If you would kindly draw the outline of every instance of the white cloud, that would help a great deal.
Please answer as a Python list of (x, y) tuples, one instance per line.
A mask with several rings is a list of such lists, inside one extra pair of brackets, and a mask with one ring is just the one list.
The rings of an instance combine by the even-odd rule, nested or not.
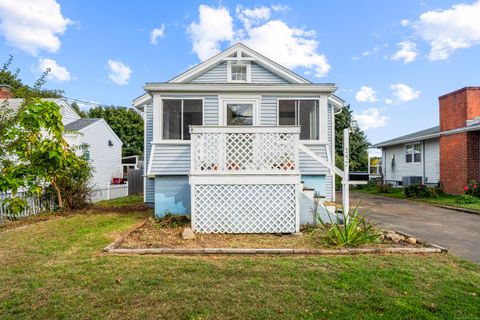
[(239, 4), (236, 9), (237, 18), (242, 21), (246, 28), (250, 28), (253, 25), (257, 24), (261, 22), (269, 19), (271, 14), (271, 8), (263, 6), (261, 7), (257, 7), (253, 9), (248, 8), (244, 8)]
[(379, 51), (380, 49), (379, 45), (375, 46), (370, 50), (365, 51), (359, 56), (354, 56), (350, 59), (355, 60), (359, 60), (360, 58), (368, 56), (373, 55)]
[(415, 60), (418, 54), (417, 51), (416, 44), (410, 41), (404, 41), (399, 43), (398, 44), (399, 50), (393, 55), (391, 57), (392, 60), (403, 60), (403, 63), (406, 64), (411, 62)]
[(251, 47), (262, 54), (288, 68), (293, 69), (299, 67), (313, 69), (315, 77), (323, 77), (329, 72), (330, 68), (325, 55), (317, 53), (318, 41), (312, 38), (314, 33), (310, 30), (292, 28), (282, 21), (278, 20), (270, 20), (264, 24), (247, 30), (247, 36), (242, 40), (246, 45)]
[(359, 102), (370, 102), (372, 103), (378, 101), (375, 91), (370, 87), (366, 86), (362, 86), (359, 91), (356, 92), (355, 99)]
[(151, 31), (151, 35), (150, 42), (152, 45), (157, 45), (158, 38), (163, 38), (165, 29), (165, 26), (162, 22), (161, 28), (155, 28)]
[(409, 19), (403, 19), (400, 21), (400, 25), (405, 27), (409, 25), (411, 24), (409, 23), (411, 23)]
[(354, 113), (354, 119), (358, 121), (359, 127), (363, 130), (367, 130), (382, 127), (386, 125), (389, 119), (387, 116), (381, 115), (380, 111), (376, 108), (370, 108), (363, 111), (359, 114)]
[(270, 19), (273, 12), (288, 10), (288, 7), (282, 6), (262, 7), (251, 9), (238, 6), (236, 10), (237, 18), (243, 26), (235, 29), (233, 18), (225, 7), (214, 8), (206, 5), (199, 5), (199, 21), (191, 23), (187, 30), (193, 41), (193, 50), (202, 61), (219, 52), (221, 42), (227, 41), (231, 43), (235, 41), (240, 41), (255, 50), (288, 68), (293, 69), (299, 67), (313, 70), (316, 77), (325, 76), (331, 68), (327, 61), (325, 55), (318, 53), (318, 41), (314, 39), (315, 31), (302, 28), (291, 27), (281, 20)]
[(419, 97), (421, 92), (412, 88), (405, 84), (400, 83), (398, 84), (394, 84), (390, 85), (390, 89), (392, 90), (392, 94), (400, 101), (410, 101), (415, 99)]
[(56, 61), (51, 59), (44, 58), (40, 58), (38, 62), (37, 71), (40, 72), (44, 72), (48, 69), (50, 69), (50, 71), (47, 76), (48, 79), (51, 79), (59, 82), (70, 81), (71, 77), (70, 73), (64, 66), (58, 65)]
[(124, 85), (128, 84), (128, 81), (132, 72), (132, 71), (129, 66), (126, 65), (119, 61), (113, 60), (108, 60), (108, 66), (110, 71), (109, 76), (110, 79), (115, 83), (120, 85)]
[(430, 60), (446, 60), (456, 49), (467, 48), (475, 45), (480, 44), (480, 1), (470, 4), (462, 4), (454, 5), (449, 9), (441, 11), (429, 11), (424, 13), (420, 16), (419, 20), (414, 23), (414, 27), (421, 38), (429, 43), (431, 48), (428, 56)]
[(64, 33), (68, 25), (73, 22), (63, 16), (60, 9), (60, 5), (54, 0), (38, 0), (34, 1), (24, 0), (0, 0), (0, 32), (11, 45), (32, 55), (37, 55), (40, 50), (45, 50), (49, 52), (56, 52), (59, 50), (61, 43), (58, 36)]
[(394, 103), (395, 102), (391, 99), (387, 99), (389, 98), (385, 99), (385, 103), (388, 105), (390, 105)]
[(220, 52), (220, 42), (233, 40), (234, 35), (233, 26), (233, 20), (228, 10), (224, 7), (215, 8), (203, 4), (199, 6), (199, 21), (190, 23), (187, 31), (192, 39), (193, 45), (193, 51), (198, 55), (199, 59), (203, 61), (217, 53)]

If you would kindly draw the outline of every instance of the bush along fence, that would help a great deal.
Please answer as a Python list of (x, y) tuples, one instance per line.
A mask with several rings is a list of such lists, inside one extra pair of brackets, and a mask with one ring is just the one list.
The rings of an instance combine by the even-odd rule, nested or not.
[(54, 210), (56, 208), (56, 204), (53, 198), (43, 196), (27, 195), (27, 193), (22, 191), (17, 192), (17, 196), (27, 201), (27, 205), (24, 210), (18, 213), (15, 213), (6, 206), (3, 202), (4, 200), (12, 197), (12, 193), (0, 193), (0, 217), (12, 220), (15, 219), (23, 218), (43, 212), (48, 211)]
[[(0, 193), (0, 222), (2, 218), (12, 220), (19, 219), (56, 209), (56, 203), (54, 197), (48, 198), (44, 196), (27, 195), (26, 192), (19, 191), (16, 196), (26, 200), (27, 206), (21, 212), (15, 213), (6, 206), (6, 204), (3, 204), (3, 200), (13, 197), (11, 193)], [(94, 189), (90, 198), (90, 202), (94, 203), (103, 200), (109, 200), (128, 196), (128, 184), (122, 184), (118, 185), (111, 185)]]

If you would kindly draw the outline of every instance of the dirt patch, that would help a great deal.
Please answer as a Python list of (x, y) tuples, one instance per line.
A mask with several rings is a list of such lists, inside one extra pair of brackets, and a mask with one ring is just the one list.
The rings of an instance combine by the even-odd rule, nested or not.
[[(138, 228), (130, 232), (121, 242), (117, 242), (116, 248), (130, 249), (153, 248), (258, 248), (313, 249), (325, 248), (318, 232), (311, 234), (308, 230), (304, 230), (303, 236), (288, 234), (206, 234), (196, 233), (195, 239), (185, 240), (182, 237), (182, 232), (184, 227), (164, 227), (153, 220), (155, 219), (148, 219), (145, 223)], [(363, 248), (392, 247), (422, 247), (422, 244), (413, 245), (405, 243), (394, 243), (385, 238), (377, 244), (369, 245)]]

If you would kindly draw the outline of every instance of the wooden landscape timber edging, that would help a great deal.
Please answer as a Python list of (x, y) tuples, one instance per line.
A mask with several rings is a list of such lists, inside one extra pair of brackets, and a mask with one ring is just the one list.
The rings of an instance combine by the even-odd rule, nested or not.
[[(166, 254), (191, 255), (207, 255), (216, 254), (239, 255), (331, 255), (346, 255), (369, 254), (420, 254), (443, 253), (448, 253), (447, 249), (436, 245), (428, 244), (431, 247), (423, 248), (393, 247), (387, 248), (359, 248), (337, 249), (319, 249), (293, 248), (136, 248), (132, 249), (126, 248), (118, 248), (119, 245), (134, 231), (142, 227), (147, 223), (148, 219), (146, 219), (141, 222), (129, 230), (112, 243), (103, 249), (104, 252), (112, 254), (125, 254), (148, 255)], [(404, 233), (398, 232), (396, 233), (406, 236), (410, 236)], [(423, 240), (421, 243), (426, 244)]]

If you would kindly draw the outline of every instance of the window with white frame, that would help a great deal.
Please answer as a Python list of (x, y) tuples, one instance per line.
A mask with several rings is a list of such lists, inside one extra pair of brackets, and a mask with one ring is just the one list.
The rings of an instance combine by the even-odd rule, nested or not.
[(249, 82), (250, 80), (250, 64), (247, 62), (240, 62), (230, 61), (227, 66), (228, 66), (227, 72), (228, 82)]
[(300, 139), (303, 140), (319, 140), (319, 104), (318, 100), (279, 100), (278, 111), (279, 120), (278, 121), (279, 125), (297, 125), (301, 126)]
[(200, 99), (163, 99), (162, 102), (163, 107), (162, 114), (163, 121), (162, 126), (162, 139), (167, 140), (190, 140), (189, 125), (202, 125), (203, 121), (203, 101)]
[(406, 148), (406, 163), (417, 163), (421, 162), (421, 145), (420, 143), (416, 143), (414, 144), (407, 144), (405, 148)]

